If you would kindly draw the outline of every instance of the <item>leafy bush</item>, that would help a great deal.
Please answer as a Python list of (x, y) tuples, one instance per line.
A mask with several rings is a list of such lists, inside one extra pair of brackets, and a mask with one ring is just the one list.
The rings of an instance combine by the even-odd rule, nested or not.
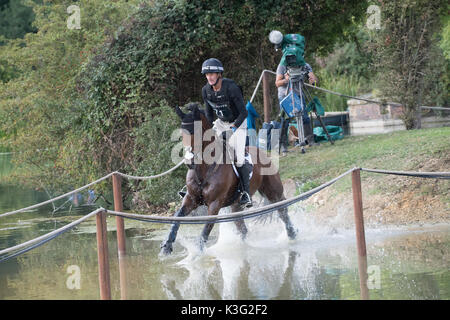
[[(53, 188), (81, 184), (115, 170), (135, 174), (145, 175), (158, 173), (171, 167), (170, 150), (175, 143), (167, 139), (179, 123), (170, 107), (201, 99), (200, 93), (206, 79), (199, 73), (203, 59), (218, 57), (225, 66), (225, 76), (233, 79), (243, 86), (247, 100), (263, 69), (277, 67), (280, 57), (266, 37), (274, 27), (285, 33), (300, 32), (307, 38), (308, 52), (329, 52), (347, 26), (364, 15), (366, 3), (357, 0), (336, 2), (326, 0), (310, 1), (258, 1), (166, 0), (146, 2), (136, 8), (137, 1), (124, 1), (83, 0), (79, 2), (82, 12), (81, 29), (68, 31), (65, 25), (67, 17), (66, 9), (72, 1), (62, 0), (35, 6), (37, 34), (25, 36), (26, 47), (19, 50), (20, 43), (16, 41), (9, 43), (9, 56), (23, 76), (0, 88), (0, 112), (8, 121), (0, 126), (6, 133), (18, 132), (12, 139), (14, 147), (23, 151), (18, 161), (25, 163), (34, 169), (29, 172), (40, 183), (52, 184)], [(131, 183), (125, 191), (153, 203), (167, 202), (175, 197), (176, 191), (183, 183), (183, 169), (167, 178), (147, 183)], [(46, 150), (36, 155), (35, 149)]]
[[(225, 76), (232, 78), (244, 87), (244, 92), (250, 92), (265, 65), (277, 66), (279, 57), (267, 40), (268, 34), (274, 25), (286, 32), (301, 32), (311, 39), (310, 46), (320, 46), (323, 51), (332, 47), (330, 40), (339, 37), (334, 31), (343, 27), (352, 15), (358, 15), (363, 5), (352, 6), (348, 3), (338, 5), (341, 10), (344, 5), (342, 20), (328, 23), (322, 21), (320, 33), (310, 27), (319, 22), (287, 1), (231, 1), (227, 2), (203, 1), (159, 1), (152, 5), (142, 5), (139, 10), (127, 23), (117, 30), (114, 36), (83, 69), (80, 85), (83, 89), (87, 107), (80, 120), (86, 131), (90, 126), (99, 130), (89, 130), (89, 145), (93, 146), (92, 151), (99, 150), (97, 164), (111, 164), (106, 170), (120, 170), (149, 173), (149, 168), (159, 171), (165, 171), (170, 163), (170, 151), (174, 143), (167, 140), (173, 130), (179, 126), (179, 121), (173, 120), (170, 108), (160, 106), (182, 105), (193, 100), (200, 100), (201, 87), (205, 84), (205, 78), (200, 74), (201, 64), (207, 57), (218, 57), (225, 65)], [(183, 178), (177, 180), (174, 176), (147, 184), (144, 193), (153, 203), (166, 202), (175, 196), (175, 191), (183, 185)], [(324, 11), (331, 10), (330, 4), (320, 0), (311, 10)], [(146, 150), (140, 147), (140, 143), (153, 146)], [(279, 20), (278, 12), (284, 12), (283, 20)], [(324, 36), (328, 32), (327, 42)]]
[[(362, 93), (361, 91), (362, 85), (360, 84), (364, 81), (357, 76), (352, 74), (348, 75), (344, 74), (336, 77), (336, 74), (327, 72), (326, 70), (322, 70), (318, 72), (318, 77), (320, 82), (320, 86), (328, 89), (332, 91), (352, 96), (357, 96)], [(313, 93), (318, 96), (327, 112), (334, 111), (346, 111), (348, 106), (347, 107), (347, 102), (348, 98), (343, 97), (328, 93), (316, 91)]]
[(117, 28), (128, 15), (136, 9), (136, 1), (117, 0), (111, 5), (104, 1), (98, 0), (76, 2), (81, 8), (81, 30), (68, 30), (66, 21), (68, 17), (67, 8), (74, 3), (69, 0), (58, 0), (50, 2), (26, 2), (31, 6), (36, 17), (32, 26), (37, 29), (37, 33), (27, 33), (24, 38), (6, 39), (4, 46), (0, 47), (2, 58), (20, 75), (0, 85), (0, 129), (6, 137), (4, 144), (17, 152), (14, 160), (22, 169), (18, 178), (25, 184), (29, 184), (35, 187), (45, 186), (50, 190), (60, 192), (84, 184), (97, 178), (104, 172), (94, 167), (92, 154), (87, 154), (85, 144), (85, 132), (80, 131), (76, 123), (83, 110), (80, 100), (74, 79), (94, 48), (104, 42), (108, 34)]

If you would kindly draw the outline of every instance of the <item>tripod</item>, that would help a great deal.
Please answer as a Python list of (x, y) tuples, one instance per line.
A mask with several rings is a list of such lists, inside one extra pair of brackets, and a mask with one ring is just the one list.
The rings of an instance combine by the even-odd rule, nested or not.
[[(280, 102), (280, 106), (286, 104), (285, 99), (289, 99), (290, 105), (293, 109), (288, 111), (284, 110), (288, 117), (287, 121), (295, 117), (297, 123), (298, 133), (298, 142), (302, 153), (305, 153), (305, 146), (310, 142), (306, 140), (303, 120), (303, 115), (307, 113), (306, 102), (308, 99), (311, 106), (311, 111), (314, 112), (329, 140), (331, 144), (335, 144), (328, 132), (318, 112), (314, 101), (304, 83), (304, 79), (307, 78), (308, 71), (303, 68), (296, 68), (288, 67), (289, 83), (287, 90), (291, 90), (291, 94)], [(294, 93), (296, 88), (300, 98), (298, 99)], [(283, 139), (283, 133), (279, 139)], [(281, 117), (283, 117), (283, 112), (281, 112)], [(281, 140), (280, 142), (280, 149), (281, 147)]]

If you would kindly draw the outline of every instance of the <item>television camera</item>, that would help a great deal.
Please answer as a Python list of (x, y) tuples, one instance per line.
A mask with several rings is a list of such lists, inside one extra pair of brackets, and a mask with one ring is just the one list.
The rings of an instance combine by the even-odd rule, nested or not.
[[(299, 144), (302, 153), (306, 153), (304, 147), (313, 141), (307, 141), (305, 137), (303, 118), (310, 111), (314, 112), (329, 140), (333, 145), (333, 141), (326, 128), (318, 112), (316, 104), (320, 104), (318, 98), (312, 98), (304, 83), (308, 81), (308, 71), (304, 60), (305, 38), (299, 34), (291, 34), (283, 35), (280, 31), (274, 30), (269, 33), (269, 41), (274, 44), (276, 50), (281, 49), (283, 54), (279, 65), (286, 66), (289, 77), (289, 81), (285, 98), (280, 103), (280, 107), (282, 111), (280, 115), (282, 123), (288, 122), (293, 118), (296, 118), (298, 133)], [(282, 130), (281, 139), (283, 139), (283, 135), (287, 135), (287, 131)], [(284, 119), (284, 115), (287, 115), (288, 119)], [(306, 104), (307, 99), (310, 102)], [(282, 124), (282, 128), (286, 127)]]

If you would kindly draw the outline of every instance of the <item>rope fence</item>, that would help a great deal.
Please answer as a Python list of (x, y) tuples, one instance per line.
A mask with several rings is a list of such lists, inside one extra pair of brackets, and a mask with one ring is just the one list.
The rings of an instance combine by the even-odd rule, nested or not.
[(114, 173), (114, 172), (103, 177), (84, 186), (74, 190), (43, 202), (20, 209), (0, 214), (0, 218), (16, 214), (22, 212), (31, 210), (51, 203), (58, 200), (62, 199), (68, 196), (72, 195), (88, 188), (98, 183), (111, 177)]
[(421, 106), (418, 108), (423, 109), (428, 109), (442, 111), (450, 111), (450, 108), (446, 107), (439, 107), (433, 106), (435, 107), (427, 106)]
[(361, 168), (362, 171), (370, 172), (374, 173), (387, 174), (405, 176), (417, 177), (422, 178), (429, 178), (446, 179), (450, 179), (450, 172), (417, 172), (395, 171), (385, 170), (375, 169)]
[[(307, 83), (303, 83), (307, 86), (321, 91), (339, 96), (368, 102), (383, 105), (387, 104), (387, 102), (384, 102), (375, 100), (367, 99), (359, 97), (347, 95), (340, 93), (336, 92), (323, 88), (313, 85)], [(264, 73), (269, 73), (275, 75), (277, 73), (271, 70), (264, 69), (266, 70), (263, 70), (258, 81), (255, 89), (250, 100), (250, 102), (252, 102), (255, 96), (260, 85), (261, 81), (263, 78)]]
[(130, 179), (141, 180), (146, 180), (153, 179), (161, 177), (170, 173), (179, 167), (184, 163), (184, 159), (178, 163), (178, 164), (166, 171), (157, 175), (151, 176), (143, 176), (141, 177), (128, 175), (117, 171), (113, 172), (86, 185), (74, 190), (69, 192), (37, 204), (20, 209), (0, 214), (0, 218), (12, 215), (18, 213), (31, 210), (51, 203), (69, 196), (84, 190), (100, 182), (109, 178), (114, 175), (119, 175)]
[[(157, 175), (145, 176), (134, 176), (115, 171), (84, 186), (43, 202), (20, 209), (0, 214), (0, 218), (37, 208), (72, 195), (84, 190), (107, 179), (112, 177), (113, 183), (114, 204), (115, 210), (110, 210), (99, 208), (60, 228), (20, 244), (0, 250), (0, 262), (6, 261), (39, 247), (52, 240), (64, 233), (71, 230), (91, 217), (96, 216), (97, 233), (97, 246), (99, 265), (99, 271), (100, 293), (101, 299), (110, 299), (109, 269), (107, 241), (106, 214), (116, 216), (119, 265), (121, 264), (121, 255), (125, 253), (125, 240), (123, 218), (153, 223), (178, 224), (205, 224), (229, 222), (252, 218), (286, 208), (309, 197), (333, 184), (351, 173), (355, 219), (355, 225), (358, 253), (358, 257), (362, 261), (361, 265), (367, 265), (362, 204), (360, 171), (374, 173), (424, 178), (443, 179), (450, 179), (450, 172), (419, 172), (386, 170), (355, 167), (313, 189), (288, 199), (260, 207), (224, 215), (204, 216), (185, 216), (181, 217), (169, 216), (148, 215), (123, 212), (120, 177), (135, 180), (149, 180), (159, 178), (171, 173), (183, 164), (184, 159), (170, 169)], [(305, 83), (309, 87), (340, 96), (384, 105), (383, 102), (346, 95)], [(367, 286), (365, 280), (368, 274), (360, 267), (360, 284), (361, 290), (367, 296)], [(277, 74), (270, 70), (263, 70), (250, 101), (251, 102), (254, 98), (265, 73)], [(432, 107), (423, 106), (422, 109), (450, 110), (450, 108)]]
[[(347, 175), (356, 171), (363, 171), (381, 174), (387, 174), (423, 178), (446, 179), (450, 179), (450, 172), (419, 172), (399, 171), (372, 169), (355, 167), (328, 181), (319, 186), (297, 196), (284, 200), (261, 207), (224, 215), (208, 216), (196, 216), (174, 217), (151, 215), (147, 215), (110, 210), (99, 208), (80, 218), (62, 227), (43, 235), (12, 247), (0, 250), (0, 262), (5, 261), (41, 246), (62, 234), (72, 229), (86, 220), (100, 213), (106, 213), (118, 217), (132, 219), (146, 222), (172, 224), (174, 223), (187, 224), (200, 224), (230, 222), (239, 220), (248, 219), (270, 213), (276, 210), (286, 208), (300, 201), (305, 200), (320, 191), (328, 187)], [(139, 177), (114, 172), (79, 189), (85, 188), (101, 181), (114, 174), (133, 179), (147, 179), (159, 177), (169, 173), (173, 171), (180, 166), (182, 162), (167, 171), (158, 175)], [(23, 211), (22, 209), (6, 214), (11, 214)]]
[(19, 255), (37, 247), (41, 246), (47, 242), (68, 231), (76, 226), (80, 224), (84, 221), (100, 212), (105, 211), (102, 207), (62, 227), (43, 235), (33, 239), (25, 242), (6, 249), (0, 250), (0, 256), (17, 250), (22, 249), (21, 251), (15, 253), (5, 257), (0, 257), (0, 262), (4, 261)]
[[(312, 85), (308, 83), (303, 83), (307, 86), (313, 89), (314, 89), (335, 95), (351, 99), (359, 100), (377, 104), (381, 105), (385, 105), (389, 103), (390, 102), (385, 101), (381, 101), (363, 98), (355, 96), (348, 95), (322, 88), (318, 86)], [(256, 95), (256, 94), (265, 73), (269, 73), (275, 75), (277, 73), (271, 70), (270, 70), (264, 69), (266, 70), (263, 70), (258, 81), (255, 89), (251, 97), (250, 101), (251, 103)], [(429, 109), (441, 111), (450, 111), (450, 108), (446, 107), (437, 107), (423, 106), (419, 106), (420, 109)]]
[(236, 212), (221, 216), (198, 216), (176, 217), (172, 217), (152, 215), (144, 215), (106, 210), (110, 214), (120, 216), (125, 218), (129, 218), (148, 222), (163, 223), (198, 224), (213, 223), (228, 222), (250, 218), (273, 212), (273, 211), (285, 208), (295, 203), (306, 199), (325, 188), (329, 186), (358, 168), (354, 168), (347, 171), (335, 178), (317, 187), (299, 195), (288, 199), (257, 208)]
[(122, 177), (134, 180), (146, 180), (155, 179), (163, 176), (168, 174), (172, 172), (182, 165), (184, 162), (184, 158), (183, 160), (178, 163), (178, 164), (166, 171), (162, 173), (156, 175), (148, 176), (138, 176), (128, 175), (123, 173), (117, 172), (112, 173), (115, 174), (122, 176)]

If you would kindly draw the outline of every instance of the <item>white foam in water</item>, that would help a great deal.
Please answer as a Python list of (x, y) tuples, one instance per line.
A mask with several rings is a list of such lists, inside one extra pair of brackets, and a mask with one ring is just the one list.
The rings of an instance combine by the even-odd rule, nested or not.
[(198, 244), (198, 237), (193, 239), (191, 238), (187, 238), (183, 236), (179, 236), (177, 240), (185, 249), (187, 253), (187, 255), (184, 259), (177, 263), (177, 264), (182, 265), (189, 264), (189, 263), (199, 259), (203, 256), (204, 253), (200, 250), (200, 248)]
[[(344, 270), (357, 270), (355, 233), (353, 221), (353, 212), (337, 208), (336, 214), (326, 221), (317, 219), (313, 212), (305, 212), (300, 203), (289, 207), (289, 215), (293, 225), (298, 229), (298, 237), (294, 240), (288, 240), (284, 224), (275, 214), (264, 223), (257, 223), (255, 218), (245, 220), (248, 230), (247, 239), (243, 241), (234, 223), (230, 222), (216, 224), (203, 252), (200, 251), (197, 243), (203, 227), (199, 225), (183, 225), (179, 230), (178, 249), (174, 252), (177, 260), (182, 259), (177, 264), (189, 273), (176, 273), (180, 277), (175, 280), (167, 278), (168, 289), (171, 283), (176, 287), (176, 291), (168, 291), (178, 293), (178, 298), (193, 299), (254, 299), (279, 299), (296, 297), (306, 299), (319, 299), (324, 297), (322, 282), (326, 273), (329, 280)], [(366, 230), (366, 240), (375, 242), (385, 237), (404, 232), (407, 228), (381, 228)], [(223, 209), (219, 215), (229, 214), (229, 209)]]
[[(232, 251), (236, 253), (243, 253), (247, 248), (263, 247), (261, 248), (277, 247), (283, 244), (287, 244), (288, 239), (284, 230), (284, 227), (279, 223), (279, 219), (274, 219), (269, 223), (255, 223), (255, 219), (247, 219), (245, 221), (248, 231), (246, 239), (242, 240), (241, 235), (236, 227), (235, 223), (219, 223), (219, 235), (216, 243), (208, 249), (208, 253), (212, 254), (222, 252)], [(224, 209), (218, 214), (228, 214), (229, 210)], [(233, 247), (233, 251), (229, 249)]]
[[(257, 218), (248, 219), (244, 220), (248, 229), (247, 238), (243, 241), (235, 223), (231, 222), (217, 223), (211, 235), (218, 234), (216, 239), (212, 235), (206, 244), (203, 252), (199, 250), (198, 241), (202, 228), (186, 230), (187, 225), (182, 226), (177, 242), (183, 246), (187, 255), (180, 263), (184, 264), (198, 259), (203, 256), (226, 258), (231, 257), (237, 261), (247, 255), (249, 250), (270, 250), (303, 249), (307, 247), (323, 248), (339, 244), (355, 242), (355, 233), (353, 224), (349, 224), (352, 220), (353, 213), (337, 208), (337, 214), (327, 221), (319, 223), (312, 212), (305, 211), (300, 202), (289, 207), (288, 213), (293, 225), (298, 231), (296, 239), (292, 240), (288, 238), (284, 223), (278, 217), (278, 212), (272, 213), (272, 217), (268, 217), (265, 222), (258, 222)], [(387, 230), (370, 230), (366, 230), (367, 237), (385, 234)], [(229, 208), (220, 209), (219, 215), (225, 215), (231, 213)]]
[[(205, 257), (214, 256), (217, 251), (222, 251), (222, 253), (234, 253), (238, 252), (243, 248), (244, 244), (239, 234), (238, 234), (234, 223), (225, 222), (227, 223), (217, 223), (214, 228), (207, 243), (205, 245), (204, 251), (201, 251), (198, 243), (202, 228), (196, 228), (195, 232), (187, 234), (187, 232), (180, 233), (177, 241), (184, 247), (187, 252), (187, 256), (177, 264), (181, 265), (185, 265), (192, 262), (197, 261)], [(219, 210), (219, 215), (229, 214), (230, 210), (229, 207)], [(214, 244), (214, 240), (212, 236), (217, 230), (219, 228), (217, 241)], [(231, 246), (234, 250), (229, 250)]]
[[(200, 235), (201, 229), (197, 227), (194, 233), (185, 231), (179, 234), (177, 241), (187, 250), (187, 257), (179, 262), (182, 264), (198, 259), (202, 255), (226, 257), (231, 255), (236, 259), (247, 254), (249, 249), (286, 249), (293, 245), (328, 240), (333, 242), (338, 238), (346, 238), (342, 231), (332, 234), (330, 232), (333, 228), (328, 225), (324, 226), (316, 223), (314, 217), (311, 213), (306, 213), (300, 205), (294, 205), (289, 210), (289, 215), (293, 225), (299, 231), (296, 240), (290, 240), (287, 235), (284, 224), (278, 217), (277, 212), (274, 212), (272, 217), (269, 217), (266, 222), (258, 222), (256, 218), (249, 219), (245, 220), (248, 231), (245, 241), (242, 240), (239, 232), (233, 222), (216, 223), (212, 233), (218, 228), (218, 236), (216, 242), (210, 235), (210, 239), (207, 243), (204, 252), (199, 251), (198, 240)], [(225, 215), (230, 213), (230, 208), (223, 208), (218, 215)]]
[[(239, 232), (234, 222), (216, 223), (203, 252), (199, 250), (198, 240), (201, 233), (202, 227), (182, 224), (177, 241), (184, 249), (183, 255), (188, 254), (179, 264), (184, 264), (199, 259), (203, 256), (225, 258), (229, 257), (238, 260), (248, 254), (248, 250), (284, 250), (290, 248), (303, 249), (307, 247), (323, 248), (346, 243), (355, 243), (355, 234), (353, 222), (353, 213), (339, 208), (335, 209), (337, 214), (326, 221), (318, 222), (313, 212), (308, 212), (304, 210), (300, 202), (289, 207), (288, 213), (293, 225), (298, 231), (296, 239), (292, 240), (288, 238), (284, 223), (278, 217), (278, 212), (273, 212), (271, 217), (267, 218), (265, 222), (259, 222), (258, 218), (246, 219), (245, 221), (248, 231), (245, 241), (242, 240)], [(396, 229), (391, 231), (384, 229), (366, 229), (366, 238), (377, 237), (388, 234), (392, 234)], [(220, 209), (219, 215), (225, 215), (231, 213), (229, 208)]]

